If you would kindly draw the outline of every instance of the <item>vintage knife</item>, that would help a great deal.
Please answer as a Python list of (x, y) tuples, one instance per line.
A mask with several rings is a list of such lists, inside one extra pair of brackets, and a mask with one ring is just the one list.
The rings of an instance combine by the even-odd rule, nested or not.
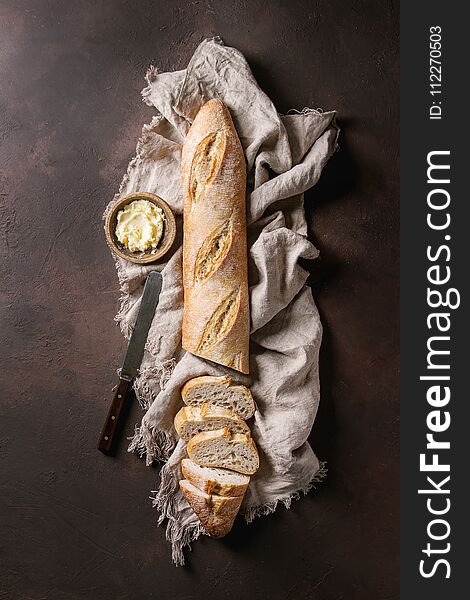
[(105, 453), (110, 453), (113, 448), (113, 443), (120, 425), (120, 420), (126, 408), (126, 403), (129, 399), (132, 381), (136, 375), (142, 360), (148, 332), (157, 306), (162, 285), (162, 275), (156, 271), (152, 271), (147, 277), (136, 322), (130, 340), (120, 375), (120, 380), (117, 388), (96, 448)]

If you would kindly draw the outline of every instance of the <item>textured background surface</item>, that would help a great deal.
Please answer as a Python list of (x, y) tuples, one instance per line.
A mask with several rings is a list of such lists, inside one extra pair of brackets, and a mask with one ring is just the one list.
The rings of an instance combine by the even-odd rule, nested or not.
[[(0, 0), (0, 255), (1, 348), (0, 463), (0, 598), (7, 600), (138, 599), (142, 598), (286, 600), (391, 600), (398, 597), (398, 113), (398, 5), (390, 0), (257, 1), (107, 1)], [(144, 124), (154, 113), (139, 100), (145, 70), (152, 61), (163, 70), (184, 68), (200, 39), (216, 34), (245, 53), (257, 79), (281, 112), (306, 106), (338, 109), (342, 131), (340, 152), (331, 160), (319, 184), (306, 195), (311, 236), (321, 251), (321, 258), (309, 265), (312, 286), (326, 327), (321, 357), (322, 402), (310, 442), (320, 458), (329, 460), (329, 478), (319, 489), (292, 507), (247, 526), (240, 522), (223, 542), (203, 539), (195, 545), (186, 569), (176, 569), (170, 564), (169, 549), (147, 498), (156, 485), (159, 469), (150, 469), (123, 448), (116, 459), (105, 458), (94, 449), (125, 345), (113, 321), (119, 295), (115, 270), (102, 233), (101, 213), (118, 186)], [(135, 406), (127, 430), (140, 416)]]

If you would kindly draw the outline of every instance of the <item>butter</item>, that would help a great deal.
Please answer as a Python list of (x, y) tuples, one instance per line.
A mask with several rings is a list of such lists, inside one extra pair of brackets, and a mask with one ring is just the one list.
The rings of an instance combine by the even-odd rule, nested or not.
[(147, 200), (134, 200), (117, 213), (117, 224), (115, 232), (118, 240), (132, 252), (144, 252), (157, 247), (162, 237), (165, 217), (162, 209), (151, 202)]

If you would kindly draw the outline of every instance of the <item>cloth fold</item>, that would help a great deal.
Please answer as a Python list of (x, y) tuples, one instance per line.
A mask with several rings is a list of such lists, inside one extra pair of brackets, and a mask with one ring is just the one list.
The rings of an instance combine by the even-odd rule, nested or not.
[[(259, 88), (243, 55), (214, 37), (199, 44), (186, 70), (160, 74), (153, 66), (147, 73), (147, 86), (142, 93), (144, 101), (156, 109), (157, 115), (143, 129), (136, 156), (130, 163), (116, 198), (135, 191), (153, 192), (165, 199), (177, 215), (178, 237), (172, 252), (165, 262), (141, 267), (115, 258), (122, 293), (120, 310), (116, 318), (124, 335), (129, 338), (135, 321), (146, 276), (153, 269), (161, 270), (163, 277), (162, 293), (150, 330), (140, 371), (134, 385), (139, 402), (146, 411), (128, 449), (146, 457), (147, 465), (158, 459), (165, 462), (153, 502), (160, 513), (160, 522), (167, 521), (167, 539), (171, 542), (173, 562), (184, 565), (183, 548), (204, 532), (197, 518), (178, 489), (179, 463), (187, 448), (176, 436), (172, 420), (182, 404), (180, 389), (187, 380), (195, 376), (230, 374), (235, 381), (250, 386), (257, 406), (256, 414), (249, 424), (260, 454), (260, 469), (252, 478), (242, 506), (247, 523), (257, 516), (272, 513), (280, 503), (289, 508), (292, 500), (308, 490), (325, 475), (325, 467), (316, 457), (307, 440), (315, 418), (319, 400), (318, 360), (322, 328), (311, 290), (306, 284), (308, 273), (298, 263), (299, 258), (314, 259), (319, 253), (307, 237), (303, 193), (316, 183), (326, 162), (336, 149), (339, 130), (335, 123), (335, 113), (306, 109), (296, 114), (280, 115), (267, 95)], [(187, 353), (180, 347), (183, 301), (181, 235), (182, 191), (180, 181), (181, 145), (193, 119), (205, 101), (219, 97), (229, 108), (244, 149), (248, 171), (247, 205), (251, 323), (250, 376), (245, 376)]]

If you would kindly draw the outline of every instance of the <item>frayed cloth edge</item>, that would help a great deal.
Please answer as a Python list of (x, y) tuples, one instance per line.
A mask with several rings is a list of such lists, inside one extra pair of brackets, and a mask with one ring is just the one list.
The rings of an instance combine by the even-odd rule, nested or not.
[(151, 91), (152, 90), (151, 85), (156, 79), (158, 74), (158, 70), (156, 66), (150, 65), (146, 72), (145, 79), (147, 83), (146, 87), (142, 89), (141, 93), (142, 99), (145, 104), (149, 106), (153, 106), (153, 105), (150, 99)]
[[(325, 112), (331, 112), (329, 111), (325, 111), (320, 107), (316, 108), (316, 109), (309, 107), (304, 107), (304, 108), (300, 110), (293, 108), (289, 109), (285, 115), (281, 114), (280, 116), (299, 115), (314, 113), (318, 114), (322, 114)], [(336, 111), (331, 111), (334, 112)]]
[(250, 523), (257, 517), (270, 515), (275, 512), (279, 504), (283, 504), (286, 509), (290, 509), (293, 500), (297, 500), (309, 493), (310, 490), (316, 488), (317, 484), (324, 480), (327, 474), (326, 462), (320, 462), (319, 467), (314, 476), (310, 479), (308, 483), (302, 487), (288, 495), (277, 499), (272, 502), (256, 506), (241, 509), (246, 523)]
[[(128, 164), (126, 172), (121, 181), (118, 192), (114, 196), (112, 200), (107, 205), (102, 218), (105, 220), (114, 203), (121, 197), (124, 188), (130, 178), (131, 171), (140, 159), (143, 146), (146, 140), (147, 133), (152, 130), (155, 126), (163, 117), (161, 114), (157, 114), (151, 119), (150, 123), (143, 125), (142, 132), (137, 142), (136, 147), (135, 155)], [(119, 324), (121, 331), (127, 340), (129, 339), (132, 332), (132, 328), (125, 320), (125, 316), (129, 310), (130, 296), (128, 292), (124, 289), (126, 278), (119, 258), (111, 251), (113, 257), (117, 273), (121, 291), (121, 295), (119, 299), (119, 308), (114, 320)], [(150, 71), (155, 68), (151, 67)]]
[(160, 473), (161, 481), (158, 492), (154, 491), (155, 496), (151, 496), (153, 508), (160, 512), (157, 525), (161, 525), (165, 519), (168, 519), (166, 530), (166, 539), (171, 544), (172, 554), (172, 560), (175, 566), (185, 566), (184, 550), (187, 546), (191, 550), (191, 543), (197, 540), (200, 535), (207, 534), (199, 521), (186, 524), (181, 524), (177, 517), (177, 511), (175, 503), (175, 497), (178, 487), (178, 478), (167, 462), (162, 468)]
[(188, 526), (181, 525), (174, 519), (170, 519), (167, 525), (166, 534), (167, 541), (171, 543), (172, 553), (172, 558), (173, 562), (177, 567), (185, 565), (184, 548), (188, 547), (190, 551), (192, 542), (196, 541), (200, 535), (206, 534), (200, 522), (192, 523)]
[(149, 427), (143, 424), (141, 425), (135, 425), (134, 435), (128, 438), (130, 442), (128, 448), (128, 452), (136, 452), (141, 459), (145, 454), (146, 465), (150, 466), (154, 461), (167, 462), (176, 445), (177, 441), (176, 436), (171, 432), (160, 429)]
[[(153, 508), (160, 512), (158, 520), (158, 525), (162, 524), (164, 520), (168, 519), (166, 530), (166, 539), (172, 544), (172, 560), (176, 566), (184, 566), (185, 562), (183, 551), (185, 547), (190, 547), (192, 542), (196, 540), (202, 534), (207, 534), (200, 522), (185, 525), (178, 521), (175, 497), (178, 487), (178, 478), (172, 467), (167, 462), (161, 470), (161, 482), (158, 492), (154, 491), (155, 496), (151, 496)], [(316, 488), (317, 484), (324, 480), (327, 474), (326, 462), (320, 462), (318, 469), (306, 485), (286, 496), (277, 499), (273, 502), (247, 508), (241, 511), (245, 520), (249, 525), (256, 517), (266, 516), (275, 512), (279, 504), (283, 504), (286, 509), (290, 509), (293, 500), (298, 500), (303, 495)]]
[(174, 518), (175, 507), (174, 504), (174, 497), (178, 487), (178, 479), (167, 462), (162, 468), (160, 472), (160, 485), (158, 491), (153, 491), (154, 496), (151, 496), (152, 503), (152, 507), (158, 510), (160, 514), (158, 521), (159, 526), (165, 518)]
[[(140, 405), (144, 411), (148, 410), (156, 399), (160, 390), (164, 390), (176, 366), (176, 358), (171, 358), (161, 362), (155, 359), (155, 363), (144, 367), (138, 371), (138, 375), (134, 380), (133, 387)], [(150, 379), (158, 382), (156, 390), (149, 383)]]

